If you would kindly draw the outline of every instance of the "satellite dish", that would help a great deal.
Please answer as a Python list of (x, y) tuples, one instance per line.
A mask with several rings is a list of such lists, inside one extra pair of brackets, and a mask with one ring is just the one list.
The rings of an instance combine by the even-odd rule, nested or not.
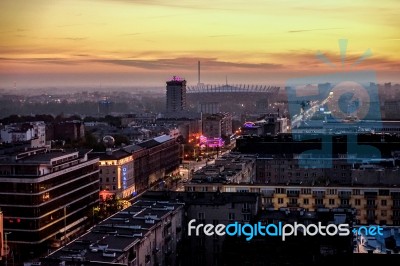
[(115, 139), (111, 136), (108, 135), (103, 137), (103, 141), (107, 148), (108, 146), (109, 148), (114, 146), (115, 142)]

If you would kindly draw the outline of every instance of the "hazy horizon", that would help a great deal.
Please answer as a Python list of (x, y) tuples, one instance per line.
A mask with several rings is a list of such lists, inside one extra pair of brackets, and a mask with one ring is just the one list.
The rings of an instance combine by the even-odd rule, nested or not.
[[(395, 0), (375, 1), (323, 1), (310, 3), (294, 1), (204, 1), (200, 3), (196, 1), (132, 0), (29, 1), (15, 0), (0, 1), (0, 88), (4, 89), (41, 87), (164, 86), (166, 81), (174, 75), (185, 77), (191, 87), (197, 84), (197, 62), (201, 60), (201, 82), (208, 84), (224, 84), (227, 76), (229, 84), (262, 84), (271, 85), (284, 84), (286, 79), (343, 71), (371, 70), (377, 72), (377, 83), (391, 82), (400, 83), (399, 25), (400, 19), (396, 11), (400, 8), (400, 2)], [(346, 55), (342, 59), (337, 40), (344, 38), (348, 40)], [(322, 54), (333, 64), (327, 64), (315, 55)], [(356, 63), (364, 55), (368, 55), (361, 63)]]

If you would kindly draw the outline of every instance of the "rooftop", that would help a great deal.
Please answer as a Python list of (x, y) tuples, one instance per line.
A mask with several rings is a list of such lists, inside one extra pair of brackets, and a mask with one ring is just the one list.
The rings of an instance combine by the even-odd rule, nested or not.
[(50, 254), (46, 259), (57, 259), (67, 261), (89, 261), (114, 262), (127, 250), (140, 240), (161, 222), (161, 219), (183, 207), (183, 203), (179, 203), (176, 201), (161, 201), (145, 199), (140, 199), (131, 206), (119, 212), (96, 225), (88, 232), (66, 246)]

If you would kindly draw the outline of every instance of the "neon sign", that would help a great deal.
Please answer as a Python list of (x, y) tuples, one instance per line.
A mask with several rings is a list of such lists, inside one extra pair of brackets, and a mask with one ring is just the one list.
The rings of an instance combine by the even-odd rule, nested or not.
[(126, 189), (127, 187), (127, 169), (128, 168), (124, 167), (122, 169), (122, 183), (123, 189)]

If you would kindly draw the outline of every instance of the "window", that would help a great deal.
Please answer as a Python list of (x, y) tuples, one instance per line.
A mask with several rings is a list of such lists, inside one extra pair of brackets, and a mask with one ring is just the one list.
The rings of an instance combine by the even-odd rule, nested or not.
[(375, 200), (371, 199), (367, 199), (367, 206), (374, 206), (375, 204)]
[(243, 220), (246, 221), (250, 221), (250, 214), (243, 214)]
[(335, 189), (328, 189), (327, 194), (330, 195), (336, 195), (337, 194), (337, 190)]
[(315, 204), (318, 205), (322, 205), (323, 203), (323, 199), (315, 199)]
[(387, 206), (387, 201), (385, 200), (381, 200), (381, 205), (383, 206)]
[(109, 178), (107, 176), (106, 181), (107, 184), (109, 182)]
[(297, 198), (289, 198), (289, 203), (292, 204), (297, 204), (298, 200), (297, 202)]
[(278, 204), (283, 204), (283, 198), (278, 198)]
[(361, 200), (359, 199), (355, 199), (355, 204), (356, 206), (360, 206), (361, 204)]
[(228, 217), (229, 221), (233, 221), (235, 218), (235, 213), (229, 213)]
[(285, 194), (285, 189), (283, 188), (276, 188), (276, 193), (279, 194)]
[(329, 199), (329, 205), (334, 205), (335, 203), (335, 199)]
[(354, 189), (353, 191), (353, 195), (360, 195), (360, 189)]
[(309, 203), (309, 199), (307, 198), (306, 197), (303, 201), (304, 205), (308, 205)]
[(387, 210), (381, 210), (381, 215), (382, 217), (386, 217), (387, 215)]
[(349, 205), (349, 200), (347, 199), (341, 199), (341, 205)]

